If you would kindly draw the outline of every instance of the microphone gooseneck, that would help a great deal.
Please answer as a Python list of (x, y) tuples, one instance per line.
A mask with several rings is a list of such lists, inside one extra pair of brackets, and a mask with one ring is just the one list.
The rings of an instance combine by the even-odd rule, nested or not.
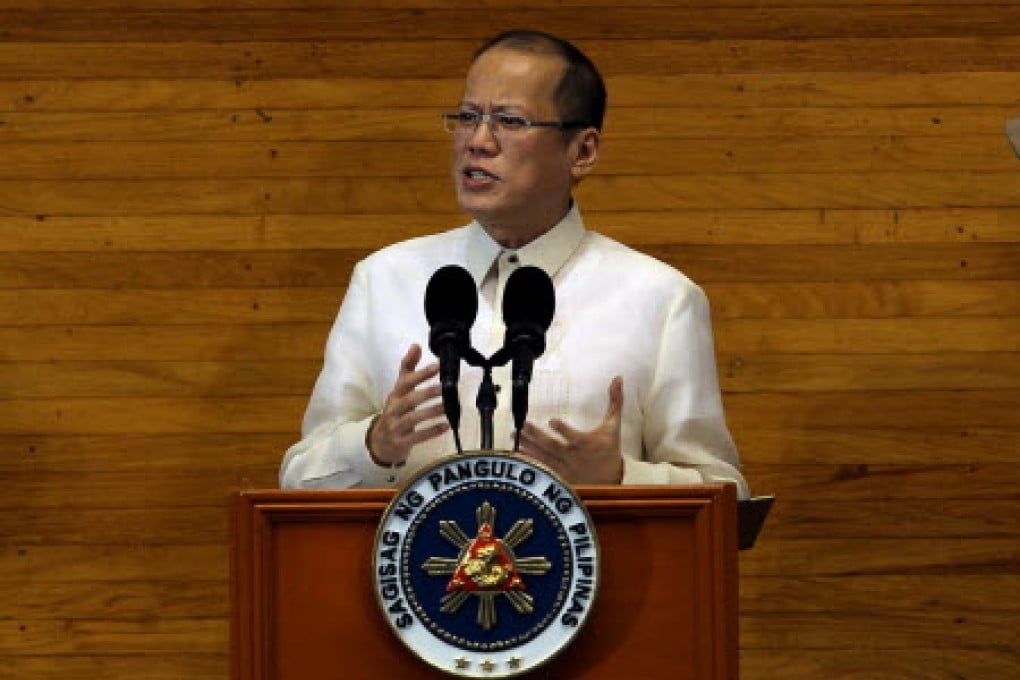
[(473, 278), (464, 268), (456, 265), (447, 265), (437, 270), (430, 279), (426, 289), (424, 305), (426, 317), (430, 326), (429, 348), (439, 360), (440, 367), (439, 374), (444, 411), (453, 433), (458, 452), (462, 452), (459, 431), (461, 411), (458, 390), (461, 360), (470, 349), (470, 329), (475, 320), (478, 305), (477, 292)]
[(555, 311), (555, 290), (551, 279), (542, 269), (532, 266), (524, 266), (514, 271), (507, 280), (502, 305), (504, 322), (506, 330), (503, 350), (512, 358), (511, 381), (512, 388), (511, 407), (515, 430), (514, 450), (519, 451), (521, 431), (525, 423), (528, 409), (528, 393), (534, 361), (544, 353), (546, 347), (545, 334), (551, 324)]

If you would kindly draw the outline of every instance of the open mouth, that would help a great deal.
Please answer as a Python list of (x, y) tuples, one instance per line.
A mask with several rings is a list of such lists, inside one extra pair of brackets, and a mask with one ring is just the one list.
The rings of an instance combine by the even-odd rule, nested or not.
[(481, 181), (495, 181), (500, 179), (498, 176), (481, 168), (473, 167), (467, 167), (462, 171), (462, 175), (472, 180)]

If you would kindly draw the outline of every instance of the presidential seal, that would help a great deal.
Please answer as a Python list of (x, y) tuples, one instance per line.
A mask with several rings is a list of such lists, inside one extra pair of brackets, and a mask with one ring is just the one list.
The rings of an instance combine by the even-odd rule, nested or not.
[(591, 612), (599, 577), (599, 549), (591, 520), (575, 492), (546, 467), (518, 455), (487, 452), (454, 456), (423, 470), (399, 491), (384, 514), (375, 542), (373, 566), (374, 581), (381, 610), (395, 633), (412, 652), (436, 668), (464, 677), (506, 677), (528, 672), (554, 656), (573, 640)]

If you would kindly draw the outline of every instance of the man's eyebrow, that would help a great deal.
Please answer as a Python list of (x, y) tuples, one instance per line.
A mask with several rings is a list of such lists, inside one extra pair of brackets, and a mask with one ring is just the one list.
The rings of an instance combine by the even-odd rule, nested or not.
[[(491, 109), (492, 112), (523, 114), (525, 106), (514, 103), (495, 104)], [(463, 100), (458, 104), (458, 108), (481, 111), (483, 107), (479, 104), (475, 102), (467, 100)]]

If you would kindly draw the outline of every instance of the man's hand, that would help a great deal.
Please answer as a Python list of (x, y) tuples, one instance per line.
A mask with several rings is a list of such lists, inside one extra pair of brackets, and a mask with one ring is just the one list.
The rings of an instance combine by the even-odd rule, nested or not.
[(398, 376), (393, 389), (387, 397), (382, 411), (377, 417), (369, 433), (368, 442), (370, 455), (376, 463), (384, 465), (397, 465), (405, 462), (413, 446), (441, 435), (449, 429), (448, 422), (437, 423), (419, 430), (417, 425), (444, 415), (443, 404), (427, 406), (422, 405), (440, 396), (442, 391), (439, 385), (421, 386), (438, 374), (438, 364), (432, 364), (417, 370), (422, 354), (421, 346), (413, 343), (401, 361)]
[(623, 479), (623, 461), (620, 446), (620, 439), (623, 397), (623, 378), (617, 375), (609, 386), (609, 404), (602, 422), (591, 431), (580, 431), (557, 419), (550, 420), (549, 425), (562, 439), (553, 436), (529, 422), (523, 428), (521, 438), (521, 453), (528, 455), (549, 466), (571, 484), (619, 484)]

